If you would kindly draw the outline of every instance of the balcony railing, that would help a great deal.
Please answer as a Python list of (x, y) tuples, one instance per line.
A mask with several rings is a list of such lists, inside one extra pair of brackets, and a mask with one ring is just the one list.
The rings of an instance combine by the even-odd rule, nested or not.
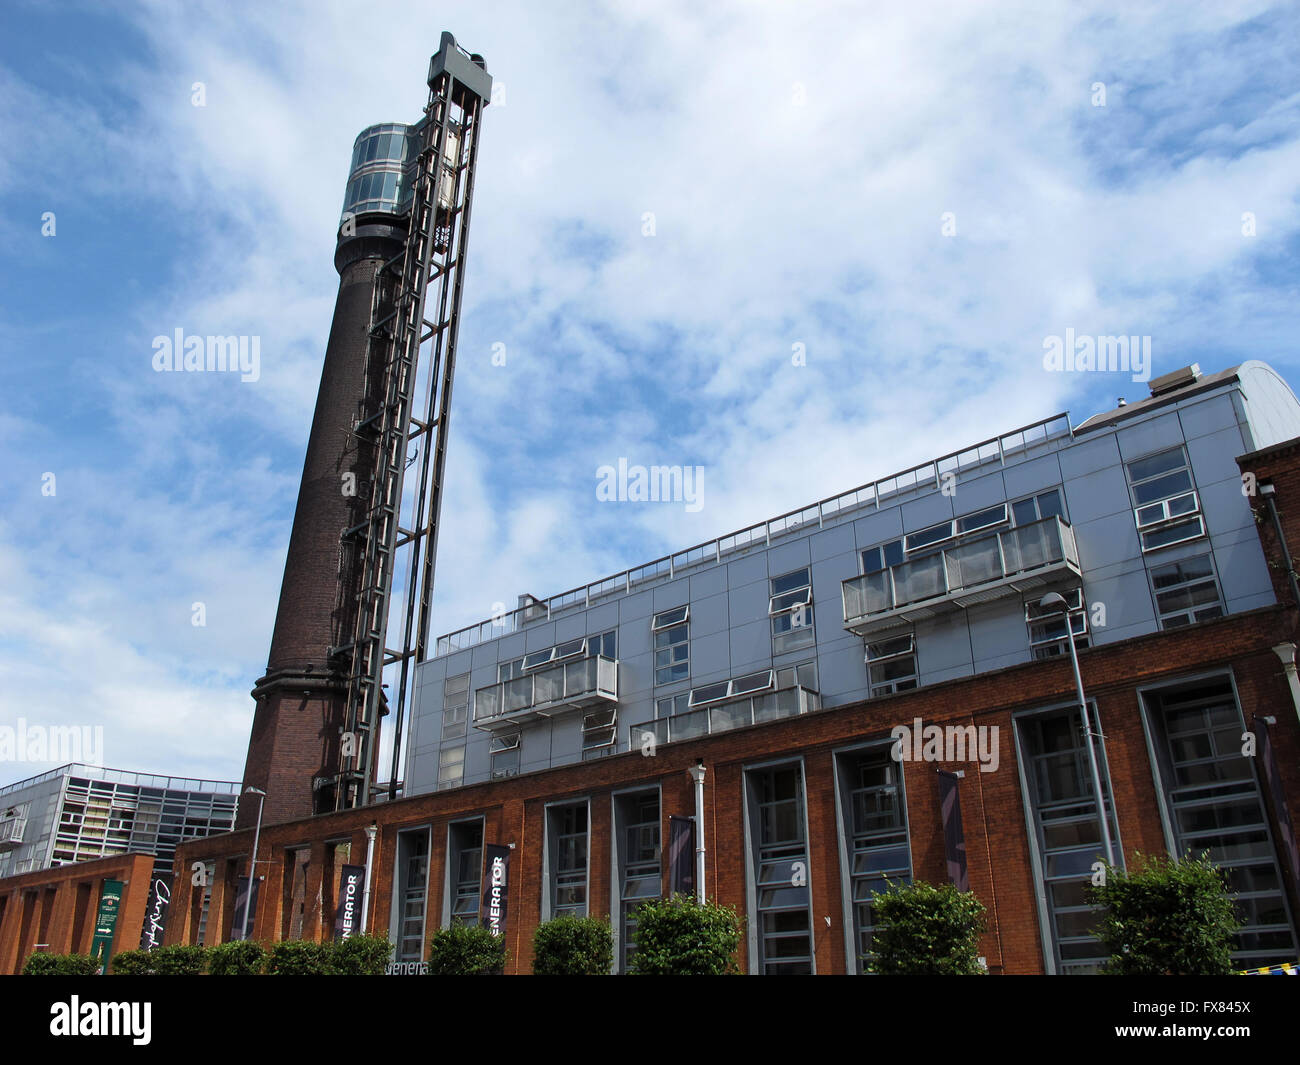
[(1081, 576), (1073, 529), (1057, 516), (957, 544), (874, 573), (843, 580), (842, 589), (845, 628), (859, 635), (868, 635), (949, 610), (964, 608), (1047, 584), (1058, 578)]
[(477, 728), (493, 731), (533, 720), (550, 717), (566, 711), (617, 703), (617, 661), (604, 655), (596, 655), (535, 670), (522, 676), (481, 688), (475, 691), (474, 723)]
[(821, 709), (818, 691), (798, 686), (776, 691), (763, 693), (633, 725), (630, 736), (630, 749), (645, 751), (645, 734), (653, 735), (655, 743), (669, 743), (745, 726), (799, 715)]

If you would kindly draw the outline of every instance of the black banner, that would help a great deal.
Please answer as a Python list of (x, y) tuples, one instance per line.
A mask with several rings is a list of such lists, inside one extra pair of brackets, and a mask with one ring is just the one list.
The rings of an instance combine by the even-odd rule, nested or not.
[(959, 778), (952, 772), (938, 770), (942, 824), (944, 835), (947, 872), (950, 880), (961, 892), (969, 891), (969, 883), (966, 851), (958, 787)]
[[(245, 907), (248, 900), (248, 877), (240, 876), (237, 881), (236, 900), (230, 936), (231, 941), (244, 939)], [(247, 924), (250, 937), (254, 930), (261, 878), (259, 877), (253, 882), (251, 911), (248, 916)]]
[(140, 949), (147, 951), (162, 945), (171, 895), (171, 877), (155, 877), (151, 884), (141, 935)]
[(693, 818), (669, 815), (669, 894), (680, 894), (693, 897), (695, 892), (694, 878), (695, 827)]
[(365, 866), (345, 865), (342, 868), (337, 899), (334, 940), (345, 940), (359, 930), (364, 887)]
[(494, 935), (503, 935), (506, 927), (510, 847), (502, 845), (489, 844), (484, 846), (485, 871), (482, 904), (482, 924)]

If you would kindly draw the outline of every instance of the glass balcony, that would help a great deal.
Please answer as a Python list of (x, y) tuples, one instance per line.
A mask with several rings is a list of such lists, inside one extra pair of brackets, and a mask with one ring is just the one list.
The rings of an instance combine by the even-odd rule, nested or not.
[(617, 661), (603, 654), (552, 665), (527, 673), (523, 676), (475, 690), (474, 727), (490, 731), (517, 726), (521, 723), (548, 718), (567, 711), (615, 704), (617, 700)]
[(669, 743), (787, 717), (795, 716), (821, 709), (819, 692), (796, 685), (790, 688), (760, 694), (633, 725), (631, 729), (630, 750), (643, 750), (644, 734), (654, 735), (656, 743)]
[(844, 627), (861, 637), (911, 623), (951, 610), (962, 609), (1068, 579), (1078, 580), (1081, 574), (1073, 532), (1069, 525), (1056, 516), (967, 541), (880, 571), (842, 581)]
[(0, 822), (0, 852), (11, 851), (22, 845), (26, 818), (11, 818)]

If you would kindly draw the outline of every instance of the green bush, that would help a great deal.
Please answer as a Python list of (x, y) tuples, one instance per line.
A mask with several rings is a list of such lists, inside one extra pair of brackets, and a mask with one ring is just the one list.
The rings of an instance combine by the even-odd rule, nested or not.
[(709, 902), (699, 906), (692, 898), (674, 894), (671, 898), (645, 902), (636, 909), (635, 949), (629, 972), (638, 975), (720, 975), (737, 973), (735, 955), (740, 942), (742, 923), (734, 909)]
[(111, 958), (109, 971), (110, 975), (156, 975), (156, 971), (153, 965), (152, 952), (137, 949), (119, 952)]
[(336, 975), (333, 945), (299, 940), (289, 940), (276, 943), (272, 946), (265, 971), (273, 975)]
[(210, 947), (208, 954), (208, 971), (210, 975), (253, 975), (261, 972), (266, 959), (266, 950), (256, 942), (248, 940), (230, 942)]
[(353, 935), (332, 945), (333, 959), (336, 971), (342, 975), (384, 975), (392, 953), (392, 944), (385, 936), (365, 935)]
[(590, 917), (561, 916), (543, 923), (536, 930), (533, 940), (533, 974), (538, 975), (608, 975), (612, 966), (613, 954), (613, 936), (609, 921)]
[(985, 908), (972, 892), (959, 892), (950, 882), (937, 887), (921, 880), (906, 886), (889, 885), (891, 889), (876, 895), (872, 904), (876, 915), (876, 925), (872, 939), (871, 972), (886, 975), (979, 975), (985, 972), (978, 959), (978, 938), (985, 928)]
[(487, 928), (479, 926), (455, 925), (451, 928), (435, 931), (430, 939), (428, 974), (433, 975), (501, 975), (508, 957), (504, 937), (493, 935)]
[(148, 953), (154, 974), (166, 976), (178, 976), (201, 975), (205, 971), (208, 949), (202, 946), (174, 944), (155, 948)]
[(22, 975), (88, 976), (98, 974), (99, 963), (89, 955), (77, 954), (55, 954), (36, 952), (28, 957), (22, 969)]
[(1180, 861), (1135, 855), (1135, 866), (1130, 872), (1107, 866), (1104, 885), (1089, 887), (1089, 901), (1104, 909), (1095, 934), (1111, 955), (1102, 971), (1113, 975), (1228, 975), (1234, 971), (1231, 958), (1232, 940), (1239, 926), (1228, 890), (1227, 876), (1210, 861), (1207, 852), (1199, 858), (1188, 857)]

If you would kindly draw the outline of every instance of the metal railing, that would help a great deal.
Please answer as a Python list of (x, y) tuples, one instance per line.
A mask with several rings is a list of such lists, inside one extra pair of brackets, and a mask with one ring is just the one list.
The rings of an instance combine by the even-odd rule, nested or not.
[(1056, 516), (957, 544), (882, 570), (842, 581), (844, 623), (849, 625), (923, 601), (945, 597), (1044, 567), (1070, 564), (1078, 571), (1078, 557), (1072, 528)]
[(604, 655), (596, 655), (536, 670), (515, 678), (477, 689), (475, 695), (474, 722), (496, 719), (534, 708), (570, 702), (586, 696), (598, 696), (602, 699), (613, 700), (617, 699), (617, 661)]
[(821, 709), (820, 696), (817, 691), (800, 686), (748, 696), (666, 717), (647, 721), (631, 726), (630, 750), (644, 750), (646, 733), (653, 735), (655, 743), (669, 743), (745, 726), (799, 715)]
[(909, 492), (943, 488), (945, 478), (991, 464), (1003, 465), (1007, 459), (1050, 441), (1072, 437), (1068, 413), (1064, 412), (779, 516), (641, 565), (439, 636), (435, 646), (435, 658), (517, 631), (530, 622), (550, 617), (569, 609), (584, 609), (608, 597), (630, 593), (633, 588), (661, 578), (669, 579), (698, 565), (721, 562), (726, 556), (758, 546), (766, 546), (783, 536), (830, 525), (859, 514), (865, 508), (880, 509), (882, 503)]

